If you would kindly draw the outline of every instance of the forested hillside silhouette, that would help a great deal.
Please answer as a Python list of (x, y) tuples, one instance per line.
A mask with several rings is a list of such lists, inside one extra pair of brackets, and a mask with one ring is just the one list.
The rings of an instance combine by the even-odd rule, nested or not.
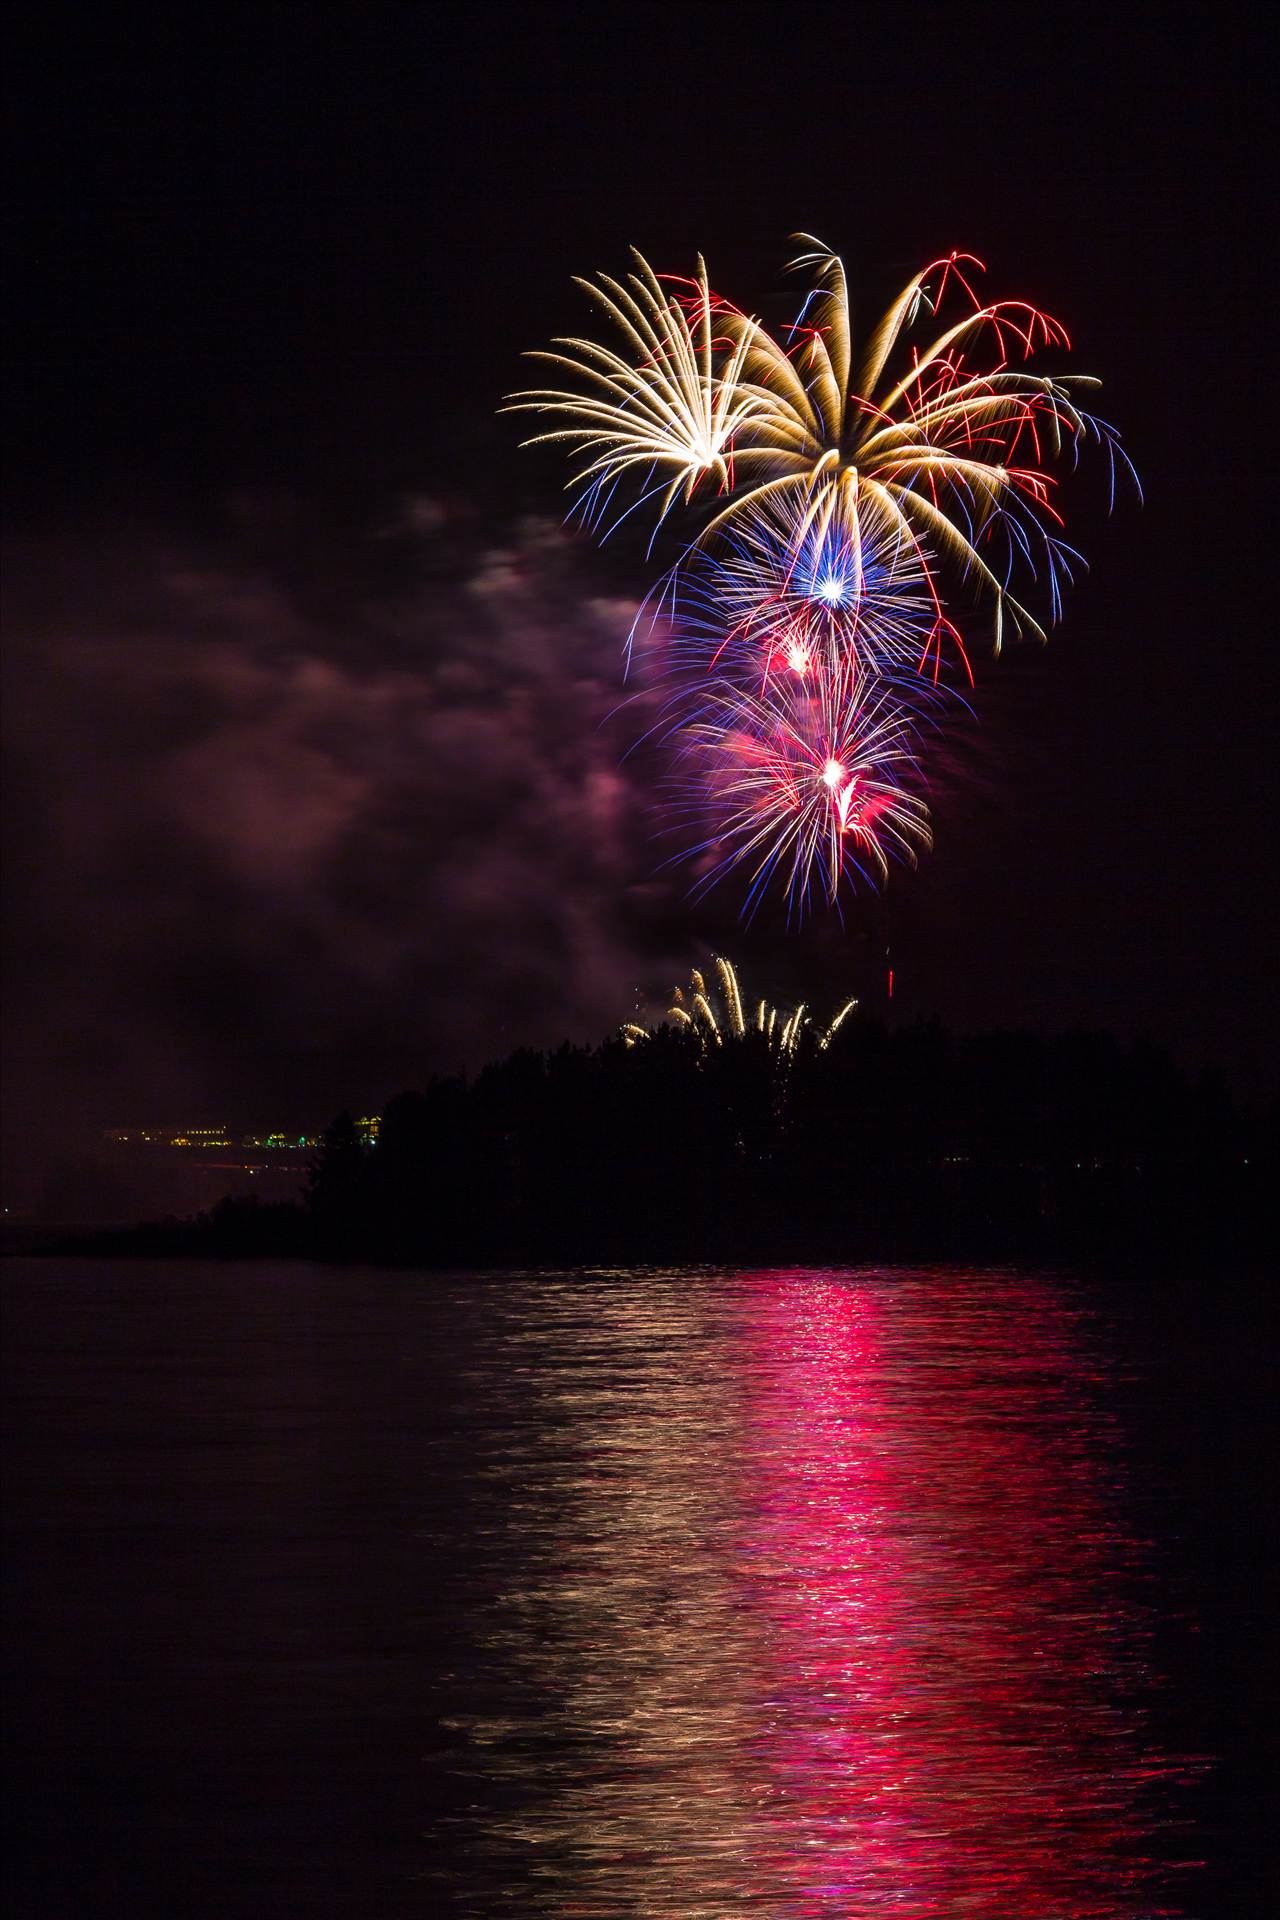
[(440, 1078), (386, 1102), (378, 1145), (367, 1146), (346, 1113), (328, 1127), (297, 1206), (226, 1200), (209, 1215), (92, 1239), (95, 1250), (281, 1255), (421, 1266), (832, 1261), (961, 1257), (1116, 1257), (1153, 1252), (1260, 1251), (1268, 1241), (1276, 1159), (1276, 1116), (1245, 1113), (1214, 1076), (1188, 1077), (1159, 1049), (1092, 1034), (954, 1036), (935, 1024), (890, 1029), (876, 1019), (852, 1018), (829, 1039), (786, 1056), (755, 1031), (713, 1045), (677, 1027), (661, 1027), (643, 1042), (516, 1052), (471, 1077)]

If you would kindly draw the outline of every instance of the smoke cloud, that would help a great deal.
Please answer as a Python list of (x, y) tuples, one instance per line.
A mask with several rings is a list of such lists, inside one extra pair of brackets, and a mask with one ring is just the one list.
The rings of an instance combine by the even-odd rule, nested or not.
[(644, 692), (622, 713), (621, 651), (633, 608), (592, 588), (572, 541), (547, 523), (525, 521), (488, 546), (435, 501), (414, 500), (356, 551), (322, 553), (290, 513), (247, 502), (218, 548), (117, 530), (75, 542), (24, 537), (13, 543), (6, 696), (10, 918), (8, 1112), (11, 1165), (29, 1169), (106, 1124), (169, 1120), (314, 1126), (344, 1102), (376, 1103), (398, 1088), (522, 1044), (599, 1037), (630, 1012), (641, 978), (674, 979), (686, 961), (678, 879), (662, 880), (644, 772), (624, 751), (647, 723)]

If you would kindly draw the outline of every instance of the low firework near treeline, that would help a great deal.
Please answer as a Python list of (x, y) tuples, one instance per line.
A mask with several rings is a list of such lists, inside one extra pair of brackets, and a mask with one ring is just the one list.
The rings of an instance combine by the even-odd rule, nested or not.
[[(789, 920), (802, 918), (816, 895), (835, 907), (856, 883), (883, 884), (892, 856), (911, 862), (932, 843), (926, 801), (926, 744), (974, 681), (958, 606), (987, 601), (997, 653), (1007, 634), (1044, 638), (1081, 557), (1065, 543), (1048, 463), (1095, 444), (1108, 461), (1112, 498), (1118, 473), (1137, 478), (1113, 428), (1082, 405), (1096, 379), (1038, 366), (1070, 346), (1063, 326), (1023, 300), (983, 301), (973, 285), (981, 263), (956, 252), (916, 274), (865, 339), (855, 337), (844, 263), (808, 236), (792, 267), (811, 279), (793, 323), (778, 337), (712, 288), (701, 258), (693, 279), (657, 274), (638, 253), (629, 275), (578, 281), (599, 306), (613, 343), (566, 337), (538, 355), (558, 382), (512, 395), (511, 406), (548, 421), (526, 444), (559, 443), (573, 459), (576, 512), (601, 538), (634, 513), (649, 513), (656, 531), (679, 509), (692, 531), (644, 600), (628, 641), (657, 658), (667, 694), (657, 732), (673, 752), (672, 816), (702, 893), (732, 871), (743, 883), (748, 918), (771, 890), (782, 896)], [(1038, 617), (1012, 589), (1024, 575), (1044, 603)]]
[[(744, 1002), (737, 970), (727, 958), (717, 957), (714, 966), (714, 985), (710, 985), (700, 968), (692, 971), (688, 988), (675, 987), (665, 1022), (694, 1043), (703, 1056), (739, 1041), (783, 1062), (793, 1060), (803, 1045), (812, 1044), (824, 1051), (858, 1003), (854, 997), (847, 1000), (829, 1022), (820, 1026), (803, 1003), (787, 1012), (762, 998), (753, 1004)], [(619, 1029), (628, 1047), (648, 1041), (653, 1036), (649, 1027), (630, 1021)]]

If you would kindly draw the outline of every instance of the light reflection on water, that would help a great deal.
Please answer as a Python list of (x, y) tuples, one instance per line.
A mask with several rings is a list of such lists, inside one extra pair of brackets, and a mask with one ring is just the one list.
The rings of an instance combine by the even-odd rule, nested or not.
[(939, 1273), (785, 1273), (667, 1278), (617, 1275), (515, 1284), (495, 1303), (496, 1335), (467, 1383), (480, 1406), (502, 1409), (479, 1470), (495, 1498), (504, 1590), (477, 1625), (486, 1709), (448, 1714), (473, 1804), (456, 1814), (445, 1856), (455, 1910), (487, 1914), (504, 1893), (520, 1911), (609, 1920), (628, 1914), (699, 1920), (731, 1915), (1106, 1920), (1177, 1912), (1159, 1890), (1157, 1813), (1176, 1771), (1144, 1739), (1143, 1549), (1123, 1532), (1122, 1465), (1090, 1324), (1068, 1290), (1050, 1277)]
[[(986, 1270), (451, 1276), (285, 1266), (29, 1261), (5, 1269), (7, 1736), (20, 1913), (308, 1920), (553, 1920), (1151, 1920), (1162, 1914), (1249, 1911), (1168, 1862), (1225, 1845), (1160, 1739), (1211, 1737), (1224, 1723), (1208, 1690), (1215, 1671), (1255, 1684), (1249, 1659), (1226, 1666), (1223, 1637), (1253, 1620), (1253, 1589), (1218, 1614), (1216, 1668), (1169, 1634), (1195, 1554), (1176, 1544), (1190, 1511), (1162, 1456), (1172, 1412), (1115, 1375), (1117, 1301), (1063, 1278)], [(1234, 1791), (1253, 1789), (1248, 1742), (1238, 1749)], [(1253, 1455), (1216, 1452), (1213, 1486)], [(1151, 1669), (1175, 1647), (1174, 1688)]]

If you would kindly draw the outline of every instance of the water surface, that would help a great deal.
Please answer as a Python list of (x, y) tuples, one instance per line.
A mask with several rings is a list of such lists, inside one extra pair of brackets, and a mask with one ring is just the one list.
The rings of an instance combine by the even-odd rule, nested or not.
[(1227, 1913), (1225, 1841), (1210, 1819), (1222, 1716), (1197, 1700), (1198, 1580), (1188, 1516), (1130, 1334), (1087, 1288), (1065, 1276), (958, 1270), (449, 1277), (270, 1267), (28, 1262), (7, 1264), (12, 1799), (20, 1906), (31, 1913), (426, 1916), (822, 1920), (1132, 1920)]

